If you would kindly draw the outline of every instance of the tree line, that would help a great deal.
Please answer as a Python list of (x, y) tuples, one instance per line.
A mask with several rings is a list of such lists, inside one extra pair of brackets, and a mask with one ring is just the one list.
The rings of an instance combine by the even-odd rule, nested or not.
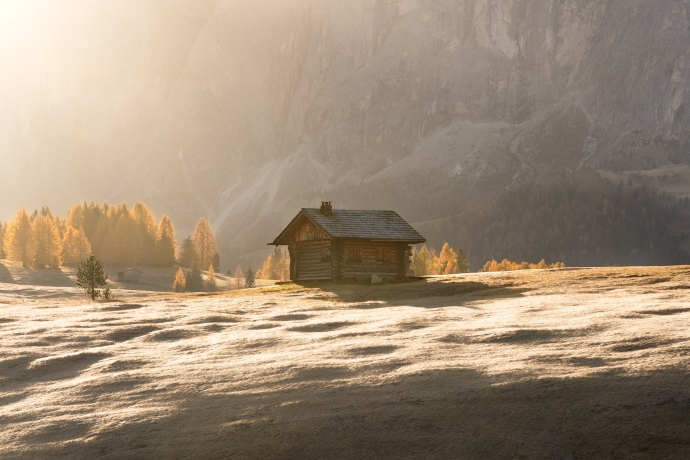
[(64, 220), (58, 215), (53, 215), (47, 206), (30, 214), (22, 207), (10, 223), (0, 223), (0, 258), (20, 262), (25, 266), (40, 268), (66, 266), (75, 266), (92, 254), (108, 265), (147, 265), (167, 267), (177, 264), (183, 267), (213, 267), (218, 271), (220, 262), (214, 234), (205, 218), (200, 218), (192, 236), (185, 239), (178, 249), (173, 222), (168, 215), (163, 215), (157, 225), (153, 214), (143, 202), (136, 202), (130, 211), (124, 202), (118, 205), (100, 204), (93, 202), (73, 205)]
[(560, 261), (570, 266), (633, 265), (657, 265), (690, 263), (690, 256), (682, 247), (682, 237), (672, 231), (672, 223), (688, 212), (684, 201), (644, 186), (634, 187), (623, 183), (615, 184), (602, 180), (593, 171), (584, 170), (566, 174), (548, 183), (529, 183), (504, 192), (459, 215), (422, 224), (418, 229), (431, 241), (451, 240), (459, 242), (466, 251), (473, 270), (481, 269), (487, 260), (537, 260), (543, 257), (550, 263)]

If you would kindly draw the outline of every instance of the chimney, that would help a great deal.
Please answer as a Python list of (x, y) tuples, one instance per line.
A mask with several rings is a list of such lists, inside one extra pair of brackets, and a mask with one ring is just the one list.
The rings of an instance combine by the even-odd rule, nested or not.
[(333, 213), (332, 212), (332, 206), (330, 201), (326, 203), (324, 200), (321, 205), (320, 210), (321, 214), (326, 215), (324, 216), (332, 217)]

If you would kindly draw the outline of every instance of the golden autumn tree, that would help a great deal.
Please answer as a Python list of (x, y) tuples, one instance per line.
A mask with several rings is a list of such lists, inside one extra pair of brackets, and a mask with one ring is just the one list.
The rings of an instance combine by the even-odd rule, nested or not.
[(161, 219), (158, 225), (156, 243), (156, 263), (161, 266), (172, 266), (176, 263), (177, 243), (175, 237), (174, 227), (171, 219), (165, 214)]
[(212, 264), (214, 255), (218, 253), (215, 238), (208, 222), (205, 218), (201, 217), (196, 226), (192, 239), (197, 257), (197, 262), (200, 267), (207, 267)]
[(243, 270), (242, 270), (240, 265), (238, 265), (235, 271), (234, 276), (234, 285), (236, 289), (241, 289), (244, 283), (244, 275)]
[(290, 276), (289, 269), (290, 259), (285, 248), (281, 248), (277, 247), (269, 256), (261, 269), (257, 271), (256, 278), (261, 279), (265, 279), (287, 281)]
[(433, 248), (430, 249), (424, 244), (418, 252), (414, 247), (412, 254), (412, 266), (416, 277), (417, 276), (426, 276), (436, 274), (436, 256)]
[(173, 291), (176, 292), (184, 292), (186, 288), (186, 281), (185, 274), (182, 268), (180, 267), (177, 272), (174, 280), (173, 287)]
[(157, 253), (156, 249), (157, 235), (157, 227), (152, 213), (144, 203), (137, 201), (134, 205), (132, 212), (132, 217), (138, 226), (141, 240), (141, 251), (139, 261), (145, 264), (155, 264)]
[(91, 252), (91, 246), (82, 228), (78, 230), (70, 226), (67, 228), (62, 244), (62, 253), (61, 257), (63, 265), (70, 266), (76, 266), (86, 259)]
[(32, 262), (35, 252), (36, 243), (31, 219), (25, 208), (22, 208), (17, 214), (14, 219), (9, 225), (4, 240), (4, 249), (8, 259), (14, 261), (21, 262), (26, 267)]
[(66, 217), (65, 222), (65, 227), (71, 227), (77, 229), (83, 228), (84, 218), (84, 214), (83, 210), (82, 205), (78, 204), (74, 204), (71, 208)]
[(436, 266), (437, 274), (454, 274), (459, 272), (456, 254), (447, 242), (446, 242), (442, 248), (441, 252), (439, 254)]
[(4, 249), (4, 240), (8, 225), (7, 222), (0, 222), (0, 260), (6, 258), (6, 255)]
[(33, 259), (33, 265), (37, 268), (43, 268), (47, 267), (56, 268), (60, 265), (62, 246), (58, 231), (54, 223), (53, 219), (48, 212), (39, 214), (34, 221), (35, 252)]

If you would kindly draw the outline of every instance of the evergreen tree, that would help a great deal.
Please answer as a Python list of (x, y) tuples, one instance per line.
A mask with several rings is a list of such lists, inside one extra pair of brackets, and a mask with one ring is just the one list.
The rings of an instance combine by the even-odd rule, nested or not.
[(241, 289), (244, 283), (244, 274), (240, 266), (241, 265), (238, 265), (235, 271), (234, 276), (234, 280), (235, 288), (237, 289)]
[(212, 266), (213, 266), (215, 271), (218, 272), (220, 269), (220, 256), (217, 252), (212, 258)]
[(252, 288), (256, 286), (255, 281), (255, 273), (251, 265), (245, 270), (244, 274), (245, 282), (244, 287), (247, 288)]
[(192, 239), (189, 237), (185, 239), (180, 247), (180, 250), (177, 262), (181, 267), (190, 268), (193, 263), (197, 260), (197, 256)]
[(72, 227), (68, 227), (63, 239), (61, 259), (63, 264), (67, 266), (76, 266), (89, 256), (91, 252), (91, 246), (82, 229), (77, 230)]
[(182, 268), (180, 267), (177, 272), (174, 280), (173, 287), (173, 291), (176, 292), (184, 292), (186, 289), (186, 285), (185, 274)]
[(57, 268), (60, 264), (60, 258), (62, 250), (62, 246), (57, 229), (55, 227), (53, 219), (50, 215), (50, 211), (44, 208), (43, 212), (37, 216), (34, 222), (34, 232), (36, 243), (36, 250), (33, 259), (33, 265), (37, 268), (44, 268), (48, 266), (52, 268)]
[(204, 267), (211, 264), (213, 256), (218, 253), (215, 238), (208, 222), (205, 218), (201, 217), (197, 224), (192, 238), (197, 257), (197, 261), (200, 266)]
[(33, 228), (30, 217), (24, 207), (17, 214), (14, 219), (9, 225), (5, 236), (4, 245), (4, 249), (8, 259), (22, 263), (25, 267), (33, 261), (36, 245)]
[(98, 288), (107, 285), (107, 274), (105, 276), (103, 264), (97, 259), (95, 255), (92, 254), (80, 263), (77, 274), (77, 280), (76, 284), (80, 287), (94, 300), (102, 294)]
[(457, 254), (457, 259), (458, 273), (470, 273), (470, 268), (467, 256), (465, 252), (462, 247), (458, 247)]
[(203, 279), (202, 274), (196, 262), (192, 262), (190, 270), (186, 273), (185, 282), (186, 291), (195, 292), (203, 290)]

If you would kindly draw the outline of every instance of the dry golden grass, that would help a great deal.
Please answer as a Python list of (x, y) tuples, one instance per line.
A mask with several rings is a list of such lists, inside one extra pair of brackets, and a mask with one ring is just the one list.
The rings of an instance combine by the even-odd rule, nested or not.
[(0, 306), (0, 458), (632, 458), (690, 458), (690, 383), (688, 361), (690, 350), (690, 267), (578, 269), (458, 275), (399, 285), (365, 286), (352, 285), (288, 286), (208, 296), (168, 295), (110, 303), (33, 298), (29, 295)]

